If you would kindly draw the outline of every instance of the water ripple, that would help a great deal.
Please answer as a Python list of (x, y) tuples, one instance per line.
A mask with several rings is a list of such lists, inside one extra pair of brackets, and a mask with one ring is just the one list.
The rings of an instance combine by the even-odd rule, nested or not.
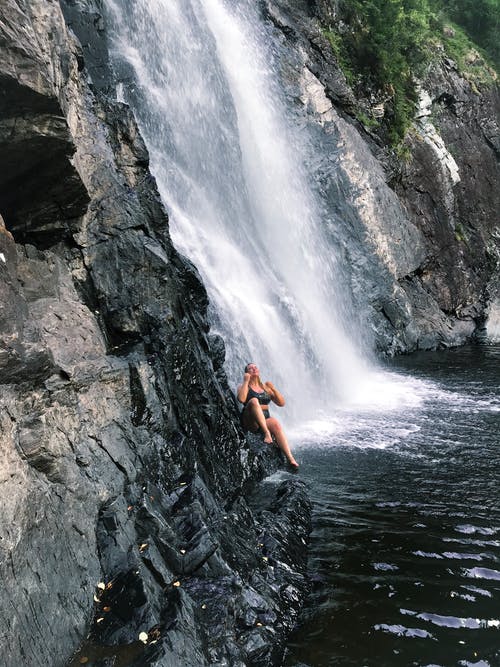
[(500, 620), (496, 619), (487, 620), (476, 618), (463, 618), (452, 616), (448, 616), (426, 612), (417, 613), (417, 612), (405, 609), (400, 609), (401, 614), (414, 616), (416, 618), (430, 622), (438, 626), (453, 628), (479, 629), (484, 628), (493, 628), (498, 629), (500, 626)]
[(466, 534), (473, 534), (477, 533), (483, 535), (493, 535), (499, 532), (500, 529), (497, 527), (480, 527), (467, 524), (463, 525), (456, 526), (455, 531)]
[(417, 628), (407, 628), (404, 626), (396, 624), (395, 625), (381, 624), (377, 624), (373, 626), (375, 630), (379, 630), (397, 635), (397, 636), (414, 637), (429, 639), (435, 640), (435, 637), (430, 633), (428, 631)]
[(500, 572), (496, 570), (487, 568), (479, 568), (475, 567), (477, 568), (465, 569), (463, 571), (463, 575), (467, 577), (474, 578), (490, 580), (495, 580), (500, 581)]

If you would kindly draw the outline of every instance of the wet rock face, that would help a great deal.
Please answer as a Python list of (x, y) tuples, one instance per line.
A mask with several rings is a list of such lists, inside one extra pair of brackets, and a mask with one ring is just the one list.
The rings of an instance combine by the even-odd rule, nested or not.
[[(271, 664), (279, 655), (300, 606), (304, 590), (304, 545), (307, 538), (309, 510), (303, 485), (288, 475), (261, 489), (263, 475), (283, 466), (279, 453), (242, 437), (236, 409), (222, 367), (224, 352), (220, 339), (210, 334), (206, 319), (207, 295), (195, 268), (176, 253), (169, 241), (168, 222), (148, 167), (148, 155), (129, 109), (106, 98), (106, 86), (89, 88), (85, 57), (92, 58), (89, 44), (84, 50), (68, 29), (58, 3), (44, 0), (8, 0), (0, 5), (0, 167), (0, 432), (2, 513), (0, 519), (0, 634), (12, 639), (4, 645), (3, 658), (11, 666), (79, 664), (84, 655), (95, 665), (111, 664), (117, 655), (124, 665)], [(98, 19), (96, 3), (69, 3), (87, 29)]]
[(433, 67), (420, 87), (428, 100), (427, 109), (418, 109), (414, 129), (407, 138), (409, 158), (404, 164), (396, 159), (376, 135), (367, 132), (354, 117), (357, 101), (347, 85), (323, 29), (334, 21), (335, 3), (324, 0), (264, 0), (264, 10), (281, 44), (279, 56), (283, 82), (301, 123), (307, 123), (314, 147), (308, 168), (329, 213), (324, 217), (357, 308), (361, 322), (368, 322), (372, 331), (365, 343), (390, 353), (462, 344), (480, 330), (499, 275), (500, 253), (497, 225), (500, 204), (498, 155), (500, 135), (498, 125), (500, 102), (497, 86), (480, 90), (459, 75), (453, 63), (445, 59)]
[(445, 149), (455, 162), (457, 173), (453, 173), (436, 150), (425, 141), (412, 139), (412, 158), (394, 188), (405, 202), (410, 215), (416, 220), (431, 245), (432, 250), (422, 268), (421, 282), (444, 311), (458, 316), (468, 313), (481, 322), (488, 295), (485, 289), (492, 277), (500, 251), (495, 233), (500, 205), (500, 194), (498, 190), (500, 129), (497, 124), (500, 96), (496, 86), (475, 92), (470, 83), (462, 78), (451, 61), (445, 59), (440, 65), (432, 68), (423, 84), (428, 92), (430, 103), (428, 112)]

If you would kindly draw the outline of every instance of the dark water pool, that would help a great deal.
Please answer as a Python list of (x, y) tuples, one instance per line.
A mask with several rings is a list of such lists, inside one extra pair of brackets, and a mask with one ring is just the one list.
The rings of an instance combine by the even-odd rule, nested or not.
[(313, 436), (297, 452), (301, 460), (301, 474), (308, 484), (315, 509), (310, 556), (311, 593), (297, 629), (289, 644), (285, 665), (378, 667), (405, 666), (499, 667), (500, 654), (500, 346), (478, 347), (415, 355), (397, 360), (391, 370), (407, 388), (410, 400), (402, 407), (345, 411), (337, 416), (330, 436), (322, 432)]

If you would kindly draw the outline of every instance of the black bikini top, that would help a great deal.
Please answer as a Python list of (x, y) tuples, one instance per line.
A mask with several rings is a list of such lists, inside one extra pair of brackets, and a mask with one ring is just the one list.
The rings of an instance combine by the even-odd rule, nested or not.
[(266, 391), (257, 392), (249, 386), (246, 400), (245, 405), (249, 402), (250, 399), (256, 397), (261, 405), (267, 405), (271, 402), (271, 398), (270, 394)]

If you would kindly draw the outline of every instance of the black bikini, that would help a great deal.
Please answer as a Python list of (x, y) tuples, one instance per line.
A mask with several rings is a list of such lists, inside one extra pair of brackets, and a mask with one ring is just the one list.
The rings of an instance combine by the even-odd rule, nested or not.
[[(241, 416), (242, 416), (245, 409), (249, 401), (253, 398), (257, 398), (260, 405), (268, 406), (271, 401), (271, 397), (269, 393), (264, 390), (258, 393), (249, 386), (247, 396)], [(262, 410), (265, 417), (267, 420), (270, 416), (269, 410), (270, 409), (266, 408)]]
[(268, 405), (271, 401), (271, 396), (267, 391), (257, 392), (249, 386), (248, 389), (247, 398), (244, 405), (246, 406), (250, 399), (256, 397), (261, 405)]

